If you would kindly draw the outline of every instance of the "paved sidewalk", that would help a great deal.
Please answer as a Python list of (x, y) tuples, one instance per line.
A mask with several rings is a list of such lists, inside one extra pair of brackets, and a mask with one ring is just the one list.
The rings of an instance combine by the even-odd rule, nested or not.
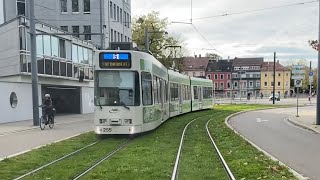
[[(8, 135), (9, 134), (13, 134), (19, 132), (28, 131), (34, 129), (39, 128), (39, 126), (33, 126), (33, 120), (24, 120), (26, 121), (12, 122), (8, 123), (4, 123), (0, 124), (0, 136)], [(89, 114), (82, 114), (62, 115), (57, 115), (55, 118), (55, 124), (57, 125), (66, 124), (70, 124), (83, 121), (93, 120), (93, 113)]]
[(299, 117), (296, 117), (297, 114), (296, 113), (291, 115), (288, 120), (292, 123), (303, 128), (313, 131), (317, 133), (320, 133), (320, 125), (316, 125), (316, 106), (310, 106), (308, 107), (300, 107), (298, 113)]

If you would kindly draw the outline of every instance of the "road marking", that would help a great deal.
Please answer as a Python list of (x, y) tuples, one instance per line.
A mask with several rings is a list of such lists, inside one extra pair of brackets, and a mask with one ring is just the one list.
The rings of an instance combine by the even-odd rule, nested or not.
[(264, 122), (268, 122), (270, 120), (263, 120), (260, 118), (256, 118), (256, 121), (259, 123)]

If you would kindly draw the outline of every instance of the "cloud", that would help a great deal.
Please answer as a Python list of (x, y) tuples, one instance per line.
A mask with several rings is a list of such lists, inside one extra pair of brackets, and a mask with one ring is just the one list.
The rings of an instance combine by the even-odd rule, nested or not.
[[(271, 0), (267, 1), (245, 0), (236, 1), (232, 0), (214, 0), (210, 1), (204, 0), (193, 0), (193, 22), (201, 34), (209, 41), (212, 46), (205, 40), (201, 36), (191, 25), (181, 24), (171, 24), (168, 28), (169, 32), (184, 39), (190, 50), (190, 54), (198, 53), (215, 52), (212, 50), (202, 50), (205, 49), (217, 49), (222, 52), (223, 58), (232, 57), (258, 57), (262, 56), (267, 59), (272, 58), (274, 50), (278, 52), (278, 57), (285, 61), (295, 59), (303, 59), (315, 61), (317, 58), (317, 53), (308, 44), (308, 40), (317, 39), (318, 35), (318, 7), (316, 3), (277, 8), (270, 10), (262, 10), (253, 12), (241, 13), (243, 12), (304, 2), (308, 0)], [(168, 17), (169, 21), (183, 20), (189, 21), (191, 14), (190, 1), (180, 0), (173, 0), (165, 2), (161, 0), (140, 0), (133, 2), (132, 11), (134, 15), (145, 14), (154, 11), (159, 11), (162, 18)], [(217, 16), (212, 18), (202, 19), (197, 19), (198, 17)], [(235, 15), (223, 16), (218, 16), (227, 13), (236, 13)]]

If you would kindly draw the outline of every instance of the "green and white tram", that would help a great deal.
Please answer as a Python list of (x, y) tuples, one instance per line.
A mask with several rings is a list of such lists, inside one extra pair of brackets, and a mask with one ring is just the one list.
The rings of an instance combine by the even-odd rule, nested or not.
[(171, 117), (197, 110), (211, 108), (213, 103), (212, 94), (212, 81), (198, 78), (194, 78), (169, 70), (150, 54), (144, 52), (129, 50), (103, 50), (97, 52), (95, 71), (95, 132), (98, 134), (134, 134), (149, 131), (154, 129)]

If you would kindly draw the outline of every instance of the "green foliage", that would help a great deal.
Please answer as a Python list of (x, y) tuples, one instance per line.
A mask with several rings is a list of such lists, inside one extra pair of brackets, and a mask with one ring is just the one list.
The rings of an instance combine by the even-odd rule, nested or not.
[(207, 57), (211, 60), (221, 60), (222, 58), (222, 57), (214, 53), (207, 53), (206, 56)]
[(167, 18), (161, 19), (159, 16), (159, 12), (154, 12), (154, 11), (148, 14), (133, 18), (132, 30), (133, 32), (132, 36), (133, 40), (138, 46), (141, 50), (145, 49), (145, 28), (149, 29), (148, 30), (149, 38), (149, 51), (152, 52), (153, 56), (159, 60), (164, 66), (168, 67), (172, 66), (173, 60), (175, 60), (176, 67), (181, 67), (181, 58), (179, 58), (183, 56), (181, 49), (182, 47), (179, 48), (178, 46), (182, 46), (182, 42), (181, 42), (176, 38), (167, 34), (166, 30), (168, 25), (168, 21)]

